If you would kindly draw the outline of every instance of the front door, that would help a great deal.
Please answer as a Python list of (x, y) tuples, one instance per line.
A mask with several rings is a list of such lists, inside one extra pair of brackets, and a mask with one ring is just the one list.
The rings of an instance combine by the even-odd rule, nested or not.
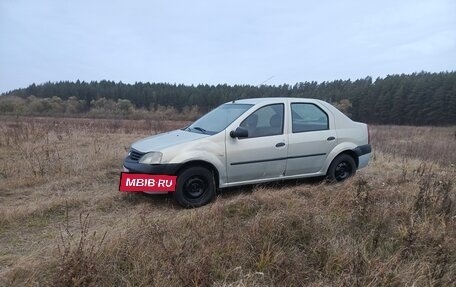
[(227, 158), (227, 169), (228, 183), (233, 183), (274, 178), (283, 176), (285, 171), (288, 145), (288, 139), (284, 132), (284, 104), (274, 104), (261, 107), (245, 119), (240, 126), (248, 130), (248, 138), (232, 138), (227, 134), (226, 152)]

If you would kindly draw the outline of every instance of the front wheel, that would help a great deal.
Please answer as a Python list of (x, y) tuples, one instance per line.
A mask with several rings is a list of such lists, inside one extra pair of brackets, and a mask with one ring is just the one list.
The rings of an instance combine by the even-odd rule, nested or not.
[(176, 190), (172, 195), (179, 204), (185, 207), (198, 207), (207, 204), (215, 198), (215, 184), (214, 177), (211, 171), (203, 167), (190, 167), (179, 173), (177, 177), (177, 183)]
[(356, 174), (356, 164), (352, 156), (345, 154), (341, 154), (336, 157), (331, 164), (328, 170), (327, 174), (327, 178), (329, 181), (340, 182)]

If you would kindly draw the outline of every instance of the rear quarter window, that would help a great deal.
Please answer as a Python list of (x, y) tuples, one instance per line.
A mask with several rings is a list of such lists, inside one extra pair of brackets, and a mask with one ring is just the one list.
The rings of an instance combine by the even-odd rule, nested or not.
[(295, 133), (314, 131), (327, 130), (329, 129), (329, 119), (327, 114), (321, 108), (314, 104), (308, 103), (291, 103), (292, 119), (292, 132)]

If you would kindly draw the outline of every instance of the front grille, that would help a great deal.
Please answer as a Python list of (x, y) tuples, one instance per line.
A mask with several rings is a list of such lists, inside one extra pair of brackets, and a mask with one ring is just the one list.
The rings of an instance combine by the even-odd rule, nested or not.
[(146, 153), (142, 153), (133, 149), (131, 149), (129, 155), (130, 159), (136, 161), (137, 161)]

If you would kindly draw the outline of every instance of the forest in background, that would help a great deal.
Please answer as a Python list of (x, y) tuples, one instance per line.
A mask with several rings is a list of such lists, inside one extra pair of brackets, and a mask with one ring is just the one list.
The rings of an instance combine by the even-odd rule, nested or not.
[(133, 84), (102, 80), (104, 81), (49, 82), (37, 85), (33, 84), (26, 88), (18, 89), (3, 94), (0, 98), (0, 113), (20, 115), (78, 115), (98, 117), (112, 116), (134, 118), (161, 118), (192, 119), (224, 102), (238, 99), (262, 97), (300, 97), (321, 99), (334, 104), (354, 120), (375, 124), (414, 125), (456, 125), (456, 72), (445, 72), (435, 73), (421, 72), (411, 74), (391, 75), (374, 80), (370, 77), (354, 80), (338, 80), (327, 82), (301, 82), (294, 85), (221, 85), (191, 85), (160, 83), (148, 83), (137, 82)]

